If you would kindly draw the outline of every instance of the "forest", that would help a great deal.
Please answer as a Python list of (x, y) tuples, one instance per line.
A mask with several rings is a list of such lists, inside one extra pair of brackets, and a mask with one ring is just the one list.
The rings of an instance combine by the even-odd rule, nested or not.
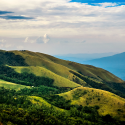
[[(82, 124), (87, 125), (100, 125), (98, 124), (105, 125), (113, 125), (124, 124), (124, 122), (119, 120), (118, 118), (113, 118), (112, 116), (108, 115), (104, 116), (100, 116), (98, 113), (99, 106), (91, 107), (85, 106), (85, 107), (77, 105), (73, 105), (71, 104), (71, 100), (67, 100), (57, 94), (71, 90), (71, 88), (61, 88), (54, 86), (53, 85), (53, 79), (42, 77), (35, 76), (34, 74), (29, 74), (25, 72), (23, 73), (18, 73), (13, 70), (15, 69), (9, 68), (11, 67), (1, 65), (0, 68), (0, 79), (1, 79), (18, 84), (20, 84), (28, 86), (35, 86), (30, 88), (25, 88), (17, 91), (8, 89), (3, 88), (5, 87), (0, 87), (0, 117), (1, 125), (3, 124), (6, 125), (10, 124), (12, 125), (16, 124), (21, 125), (42, 125), (40, 124), (47, 125), (51, 124), (54, 125), (58, 125), (56, 124), (63, 125), (78, 125)], [(51, 107), (46, 106), (45, 104), (39, 105), (33, 104), (28, 98), (28, 96), (36, 96), (41, 97), (45, 100), (50, 104), (51, 104)], [(63, 112), (55, 109), (54, 106), (60, 108), (65, 110)]]
[(0, 68), (0, 79), (2, 79), (9, 82), (13, 82), (17, 84), (20, 84), (28, 86), (38, 86), (40, 85), (53, 86), (53, 84), (54, 80), (49, 78), (36, 76), (33, 74), (29, 74), (25, 72), (23, 73), (18, 73), (13, 70), (15, 69), (9, 68), (11, 67), (1, 65)]
[[(51, 96), (46, 97), (47, 100), (47, 97), (50, 103), (52, 100), (52, 104), (54, 104), (49, 107), (43, 104), (42, 106), (33, 104), (32, 103), (29, 99), (28, 101), (28, 94), (23, 92), (27, 90), (16, 91), (8, 89), (1, 87), (0, 90), (0, 124), (9, 125), (7, 124), (16, 125), (14, 124), (21, 125), (42, 125), (40, 124), (46, 125), (50, 125), (48, 124), (55, 125), (83, 125), (81, 124), (88, 125), (120, 125), (125, 124), (125, 122), (121, 121), (120, 122), (118, 118), (114, 118), (109, 115), (104, 116), (100, 116), (97, 110), (100, 108), (97, 106), (93, 107), (89, 107), (85, 106), (86, 107), (75, 105), (70, 105), (70, 101), (67, 102), (64, 98), (63, 100), (64, 104), (63, 106), (62, 103), (59, 98), (54, 96), (50, 97)], [(55, 109), (53, 105), (59, 106), (58, 105), (62, 105), (61, 109), (62, 108), (67, 109), (64, 111), (60, 111)], [(41, 95), (44, 93), (45, 94), (44, 96), (49, 92), (46, 92), (51, 90), (50, 89), (49, 87), (48, 90), (46, 88), (45, 92), (42, 92)], [(57, 103), (57, 101), (59, 101), (58, 104)], [(41, 91), (37, 92), (40, 93), (40, 92)]]

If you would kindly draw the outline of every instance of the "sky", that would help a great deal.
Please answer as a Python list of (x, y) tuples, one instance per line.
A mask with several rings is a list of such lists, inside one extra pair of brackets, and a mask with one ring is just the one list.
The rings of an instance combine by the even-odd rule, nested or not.
[(44, 53), (52, 55), (65, 54), (88, 53), (105, 53), (114, 52), (116, 53), (125, 52), (125, 2), (122, 0), (20, 0), (0, 0), (0, 49), (7, 50), (27, 50)]

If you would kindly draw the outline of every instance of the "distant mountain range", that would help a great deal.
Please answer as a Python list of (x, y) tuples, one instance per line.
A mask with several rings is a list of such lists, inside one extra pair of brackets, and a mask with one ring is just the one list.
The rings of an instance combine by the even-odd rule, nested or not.
[(125, 52), (122, 53), (113, 55), (114, 56), (110, 56), (97, 59), (89, 60), (90, 61), (85, 61), (82, 63), (91, 65), (105, 69), (111, 72), (117, 76), (123, 79), (124, 81), (125, 79)]
[(83, 63), (85, 61), (91, 60), (104, 57), (111, 56), (117, 53), (110, 52), (108, 53), (92, 53), (88, 54), (90, 53), (85, 53), (71, 54), (64, 54), (60, 55), (62, 54), (58, 55), (54, 55), (55, 57), (66, 60), (73, 61), (79, 63)]

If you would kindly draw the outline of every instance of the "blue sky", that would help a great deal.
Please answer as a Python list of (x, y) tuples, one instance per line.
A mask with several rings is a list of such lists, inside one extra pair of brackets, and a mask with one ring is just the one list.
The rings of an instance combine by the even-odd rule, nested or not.
[(94, 1), (86, 0), (82, 1), (78, 0), (23, 0), (8, 0), (0, 0), (0, 49), (10, 50), (21, 49), (25, 49), (33, 51), (37, 51), (49, 54), (53, 54), (58, 55), (56, 54), (79, 53), (94, 53), (121, 52), (125, 51), (125, 20), (125, 8), (124, 1), (100, 1), (96, 0)]
[(107, 2), (111, 3), (115, 3), (123, 5), (125, 4), (125, 1), (123, 0), (71, 0), (71, 2), (78, 2), (91, 4), (94, 3), (103, 3)]

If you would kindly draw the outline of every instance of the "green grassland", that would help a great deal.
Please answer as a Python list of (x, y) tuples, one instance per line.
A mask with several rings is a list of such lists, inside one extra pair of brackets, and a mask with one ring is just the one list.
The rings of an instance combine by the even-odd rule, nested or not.
[(3, 87), (7, 89), (13, 89), (17, 91), (21, 89), (28, 88), (30, 88), (30, 86), (21, 85), (9, 82), (5, 81), (0, 79), (0, 87)]
[[(48, 77), (54, 79), (54, 86), (63, 87), (68, 87), (72, 88), (80, 86), (80, 85), (72, 81), (70, 81), (70, 80), (58, 75), (54, 73), (49, 70), (39, 66), (27, 66), (23, 67), (19, 66), (21, 67), (17, 66), (11, 66), (12, 69), (13, 67), (15, 71), (19, 73), (27, 72), (28, 73), (32, 73), (36, 75), (37, 76), (41, 76)], [(82, 79), (81, 81), (83, 82)]]
[(55, 106), (53, 106), (47, 102), (47, 101), (40, 97), (36, 96), (28, 96), (28, 98), (33, 104), (38, 105), (40, 106), (45, 105), (48, 107), (53, 107), (54, 109), (54, 110), (63, 112), (68, 113), (67, 110), (62, 109)]
[(98, 105), (100, 107), (98, 111), (100, 115), (105, 115), (110, 114), (110, 115), (115, 117), (117, 116), (121, 118), (119, 119), (125, 120), (125, 99), (121, 97), (107, 91), (85, 87), (79, 87), (77, 88), (76, 88), (72, 90), (65, 93), (63, 93), (59, 94), (59, 95), (64, 97), (65, 99), (70, 100), (71, 100), (71, 104), (77, 105), (88, 106), (94, 106)]
[(26, 63), (30, 66), (41, 66), (57, 74), (66, 78), (71, 78), (71, 72), (70, 74), (69, 70), (73, 70), (79, 72), (81, 72), (83, 75), (88, 76), (92, 78), (98, 79), (99, 81), (102, 80), (108, 82), (114, 82), (121, 83), (124, 81), (122, 80), (116, 76), (109, 72), (103, 69), (88, 65), (85, 65), (73, 62), (62, 60), (49, 55), (44, 54), (36, 52), (24, 51), (10, 51), (12, 52), (16, 55), (18, 55), (22, 56), (25, 60)]

